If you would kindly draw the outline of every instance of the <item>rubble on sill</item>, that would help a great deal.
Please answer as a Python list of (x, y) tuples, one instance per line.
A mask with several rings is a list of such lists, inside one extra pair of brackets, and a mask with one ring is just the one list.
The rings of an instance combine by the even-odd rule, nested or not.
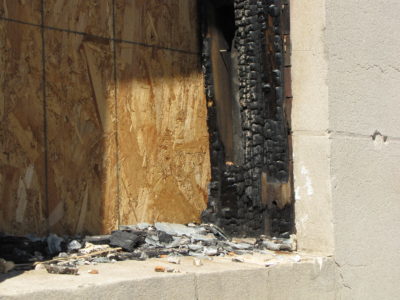
[[(203, 259), (211, 259), (215, 256), (222, 257), (227, 257), (234, 262), (244, 262), (243, 255), (264, 254), (272, 254), (265, 264), (266, 267), (279, 263), (279, 253), (296, 250), (296, 240), (294, 235), (287, 234), (288, 238), (268, 238), (264, 236), (257, 238), (230, 238), (217, 226), (210, 224), (190, 224), (186, 225), (169, 223), (157, 223), (153, 225), (145, 223), (134, 225), (120, 226), (119, 230), (114, 231), (109, 235), (78, 237), (60, 237), (52, 233), (46, 238), (39, 238), (30, 236), (24, 237), (16, 237), (4, 235), (0, 235), (0, 257), (9, 268), (4, 268), (3, 274), (11, 270), (9, 266), (19, 269), (46, 269), (49, 273), (77, 275), (81, 265), (95, 265), (101, 263), (111, 263), (127, 260), (144, 260), (157, 257), (166, 258), (169, 263), (178, 265), (182, 256), (193, 256), (193, 264), (201, 267)], [(154, 271), (179, 272), (176, 268), (161, 268)], [(297, 263), (301, 257), (294, 255), (292, 260)]]

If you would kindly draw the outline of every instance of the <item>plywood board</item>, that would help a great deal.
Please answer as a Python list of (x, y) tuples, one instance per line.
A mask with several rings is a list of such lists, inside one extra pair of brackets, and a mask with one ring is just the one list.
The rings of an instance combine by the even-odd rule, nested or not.
[(116, 0), (116, 37), (119, 39), (172, 48), (189, 51), (197, 52), (199, 48), (198, 29), (197, 0)]
[(44, 131), (43, 100), (41, 86), (42, 79), (41, 48), (40, 29), (36, 27), (0, 21), (0, 155), (0, 231), (18, 234), (29, 232), (44, 233), (46, 228), (45, 177), (44, 164)]
[(198, 221), (207, 201), (207, 186), (210, 176), (210, 169), (208, 135), (206, 121), (206, 108), (203, 79), (199, 64), (199, 57), (172, 51), (155, 49), (122, 43), (117, 45), (118, 79), (118, 124), (120, 171), (120, 189), (121, 193), (120, 218), (122, 224), (163, 221), (184, 223)]
[(72, 234), (86, 232), (96, 233), (106, 232), (111, 228), (115, 228), (117, 219), (114, 215), (116, 211), (116, 151), (114, 107), (113, 58), (110, 42), (103, 39), (89, 39), (79, 35), (49, 30), (45, 32), (46, 68), (46, 84), (48, 108), (49, 178), (49, 221), (52, 231)]
[(99, 36), (110, 38), (112, 37), (112, 0), (45, 0), (45, 25), (58, 28), (87, 33)]
[(35, 24), (41, 24), (41, 0), (0, 0), (0, 16), (3, 17), (17, 20)]
[[(182, 222), (199, 221), (200, 215), (206, 205), (210, 169), (204, 88), (198, 55), (189, 54), (185, 52), (198, 52), (197, 19), (197, 0), (87, 0), (46, 0), (44, 20), (47, 26), (109, 38), (113, 36), (112, 3), (115, 2), (117, 38), (157, 46), (147, 47), (121, 42), (116, 43), (118, 87), (114, 81), (113, 43), (107, 39), (50, 29), (44, 31), (45, 48), (43, 53), (41, 31), (38, 27), (0, 21), (0, 66), (1, 70), (0, 113), (0, 230), (21, 234), (32, 233), (44, 234), (47, 230), (63, 234), (92, 233), (109, 232), (120, 224), (161, 221)], [(0, 16), (37, 24), (41, 22), (41, 0), (0, 0)], [(46, 73), (42, 73), (42, 53), (44, 57)], [(179, 49), (183, 52), (166, 50), (159, 47)], [(49, 154), (45, 162), (45, 150)], [(46, 164), (48, 178), (46, 187)]]

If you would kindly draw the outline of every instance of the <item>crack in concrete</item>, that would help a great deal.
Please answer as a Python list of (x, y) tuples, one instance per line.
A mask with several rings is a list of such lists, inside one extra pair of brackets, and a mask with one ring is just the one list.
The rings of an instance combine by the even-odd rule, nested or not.
[(340, 277), (340, 283), (342, 287), (343, 285), (343, 287), (351, 290), (352, 289), (351, 286), (347, 283), (346, 282), (343, 274), (342, 273), (341, 268), (343, 265), (341, 266), (335, 259), (334, 262), (337, 267), (337, 271)]
[(195, 296), (195, 300), (198, 300), (199, 299), (198, 282), (198, 274), (195, 274), (194, 279), (194, 288)]
[(329, 138), (341, 137), (356, 138), (367, 139), (371, 139), (376, 140), (374, 139), (378, 136), (382, 136), (384, 142), (393, 141), (400, 141), (400, 137), (393, 136), (387, 135), (383, 135), (379, 130), (375, 130), (371, 135), (357, 133), (346, 131), (337, 131), (328, 129), (328, 130), (323, 131), (303, 130), (296, 130), (291, 132), (291, 135), (296, 136), (310, 136), (323, 137), (325, 136)]

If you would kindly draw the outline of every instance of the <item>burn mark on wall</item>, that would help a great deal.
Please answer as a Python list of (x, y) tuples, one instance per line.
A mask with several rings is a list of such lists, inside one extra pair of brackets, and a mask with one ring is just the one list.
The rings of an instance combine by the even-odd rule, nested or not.
[(291, 84), (285, 78), (288, 54), (287, 44), (289, 29), (288, 4), (280, 0), (222, 0), (218, 1), (203, 1), (200, 8), (202, 24), (202, 60), (208, 106), (208, 123), (210, 135), (210, 147), (212, 170), (212, 178), (210, 183), (208, 208), (203, 212), (203, 221), (215, 223), (231, 234), (240, 235), (254, 235), (263, 234), (278, 235), (293, 230), (292, 219), (293, 213), (289, 140), (289, 126), (285, 111), (289, 109), (285, 101), (289, 93), (285, 85)]

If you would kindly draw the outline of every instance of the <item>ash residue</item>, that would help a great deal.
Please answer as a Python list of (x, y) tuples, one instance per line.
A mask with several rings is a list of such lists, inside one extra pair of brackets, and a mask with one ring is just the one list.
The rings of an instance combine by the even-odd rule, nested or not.
[(208, 224), (197, 225), (193, 224), (186, 225), (167, 223), (156, 223), (152, 225), (143, 223), (138, 225), (120, 226), (120, 230), (114, 231), (109, 235), (78, 237), (62, 237), (52, 234), (45, 238), (0, 236), (0, 258), (15, 262), (18, 266), (28, 269), (36, 266), (41, 262), (49, 272), (54, 273), (59, 269), (61, 273), (73, 274), (78, 266), (102, 263), (109, 263), (126, 260), (144, 260), (155, 257), (170, 256), (176, 257), (183, 256), (190, 256), (200, 258), (204, 257), (261, 253), (266, 250), (280, 251), (284, 250), (294, 251), (296, 247), (294, 236), (284, 239), (267, 239), (266, 237), (237, 239), (228, 237), (222, 230), (214, 225)]

